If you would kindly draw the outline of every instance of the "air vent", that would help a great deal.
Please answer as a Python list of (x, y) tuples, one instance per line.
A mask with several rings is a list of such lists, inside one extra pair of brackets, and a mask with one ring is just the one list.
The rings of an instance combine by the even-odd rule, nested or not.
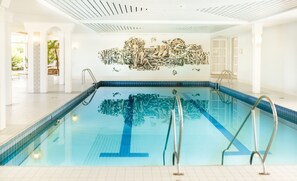
[(102, 17), (112, 16), (130, 13), (135, 13), (147, 10), (147, 8), (133, 6), (131, 5), (121, 4), (107, 1), (93, 0), (44, 0), (47, 2), (56, 7), (65, 13), (78, 20), (85, 20), (94, 19)]
[(116, 32), (139, 30), (143, 28), (140, 27), (131, 26), (121, 25), (115, 25), (107, 24), (91, 23), (85, 23), (83, 24), (97, 32)]
[(198, 9), (197, 10), (197, 11), (210, 14), (233, 18), (250, 21), (261, 19), (269, 16), (273, 15), (296, 8), (297, 6), (297, 0), (265, 0), (261, 1), (254, 1), (229, 5), (218, 6), (214, 7), (209, 7)]

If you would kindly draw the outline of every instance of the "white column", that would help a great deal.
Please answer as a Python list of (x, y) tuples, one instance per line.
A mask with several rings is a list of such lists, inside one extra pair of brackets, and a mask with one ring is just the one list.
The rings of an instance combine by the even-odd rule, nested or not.
[(34, 71), (35, 73), (34, 68), (34, 32), (28, 32), (28, 63), (28, 92), (30, 93), (34, 93)]
[(5, 102), (6, 105), (11, 105), (12, 103), (12, 75), (11, 58), (11, 32), (9, 28), (7, 28), (6, 37), (6, 43), (7, 51), (5, 63), (5, 88), (6, 90), (5, 95), (6, 101), (5, 99), (6, 104)]
[(6, 14), (6, 10), (0, 6), (0, 52), (0, 129), (4, 129), (6, 126), (6, 97), (5, 99), (7, 89), (6, 88), (6, 80), (5, 80), (7, 77), (6, 73), (8, 52), (7, 45), (7, 29)]
[(71, 93), (72, 91), (72, 78), (71, 57), (71, 33), (67, 32), (66, 34), (65, 32), (65, 93)]
[(253, 24), (252, 27), (252, 36), (253, 40), (252, 45), (253, 52), (252, 71), (252, 92), (255, 93), (260, 93), (261, 89), (261, 54), (262, 36), (262, 31), (263, 29), (262, 24)]
[(65, 37), (64, 33), (61, 33), (59, 39), (59, 64), (60, 62), (59, 69), (59, 84), (63, 85), (65, 82), (65, 50), (64, 35)]
[(47, 93), (48, 91), (48, 68), (47, 70), (48, 62), (48, 48), (47, 33), (45, 32), (40, 32), (40, 93)]

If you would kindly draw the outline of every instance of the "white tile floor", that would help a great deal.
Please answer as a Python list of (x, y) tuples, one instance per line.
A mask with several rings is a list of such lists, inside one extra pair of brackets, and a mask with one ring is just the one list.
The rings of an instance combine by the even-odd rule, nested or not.
[[(183, 176), (175, 176), (172, 174), (176, 171), (176, 167), (0, 167), (0, 181), (12, 180), (37, 181), (42, 180), (46, 181), (53, 180), (91, 180), (114, 181), (137, 180), (150, 181), (154, 180), (158, 181), (197, 180), (282, 180), (297, 180), (297, 165), (270, 165), (266, 167), (270, 175), (258, 175), (262, 170), (260, 166), (210, 166), (182, 167)], [(22, 79), (13, 80), (13, 104), (8, 106), (7, 117), (8, 124), (6, 129), (0, 131), (0, 144), (2, 144), (49, 113), (56, 109), (74, 97), (87, 88), (90, 84), (82, 86), (79, 81), (74, 81), (74, 92), (71, 94), (64, 94), (62, 86), (51, 84), (49, 94), (26, 94), (26, 81)], [(287, 95), (273, 91), (263, 89), (263, 94), (267, 94), (274, 99), (275, 103), (292, 109), (297, 111), (297, 96)], [(235, 89), (245, 93), (259, 97), (261, 94), (252, 94), (249, 85), (234, 82), (232, 86)]]
[(250, 181), (297, 181), (297, 171), (296, 173), (297, 166), (269, 166), (268, 169), (271, 175), (259, 175), (258, 172), (262, 169), (258, 166), (198, 166), (196, 167), (182, 167), (183, 176), (176, 176), (172, 174), (176, 171), (176, 167), (4, 167), (0, 168), (0, 180), (4, 181), (64, 181), (73, 180), (77, 181), (81, 180), (86, 181), (200, 181), (209, 181), (224, 180), (233, 181), (237, 180)]
[(258, 94), (252, 93), (252, 90), (251, 85), (250, 85), (243, 83), (239, 83), (235, 81), (233, 82), (235, 83), (231, 84), (231, 85), (225, 82), (225, 83), (222, 84), (226, 86), (244, 93), (255, 97), (259, 97), (263, 95), (267, 95), (268, 96), (273, 100), (275, 104), (292, 109), (292, 110), (297, 111), (297, 94), (295, 95), (290, 95), (282, 93), (283, 92), (272, 91), (268, 89), (263, 88), (261, 89), (261, 93)]
[(13, 97), (12, 101), (12, 105), (7, 106), (7, 128), (3, 130), (0, 130), (0, 144), (2, 144), (12, 137), (29, 127), (37, 121), (44, 117), (58, 108), (65, 104), (91, 85), (92, 84), (81, 85), (81, 82), (77, 81), (74, 81), (73, 88), (73, 93), (69, 94), (64, 93), (64, 89), (63, 86), (54, 84), (52, 79), (49, 79), (49, 92), (46, 94), (39, 93), (33, 94), (27, 93), (26, 86), (26, 79), (14, 79), (12, 85), (13, 86), (12, 93)]

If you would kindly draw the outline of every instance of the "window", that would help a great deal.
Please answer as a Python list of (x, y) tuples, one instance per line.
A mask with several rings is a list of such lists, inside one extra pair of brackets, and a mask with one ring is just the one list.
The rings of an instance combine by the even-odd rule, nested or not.
[(238, 72), (238, 41), (237, 37), (233, 37), (235, 38), (232, 38), (232, 54), (231, 52), (232, 58), (232, 69), (231, 69), (235, 76), (237, 76)]
[(230, 38), (224, 37), (218, 37), (220, 38), (215, 38), (211, 40), (211, 64), (210, 62), (211, 68), (211, 74), (216, 75), (216, 74), (220, 74), (224, 70), (231, 70), (234, 74), (236, 77), (238, 73), (238, 41), (237, 37)]
[(211, 46), (211, 74), (220, 74), (222, 71), (226, 69), (227, 63), (227, 39), (225, 38), (214, 38), (216, 39), (212, 39)]

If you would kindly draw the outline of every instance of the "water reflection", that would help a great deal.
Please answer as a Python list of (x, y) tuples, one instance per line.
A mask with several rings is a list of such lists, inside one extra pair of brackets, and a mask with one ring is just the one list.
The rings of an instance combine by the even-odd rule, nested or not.
[[(125, 120), (129, 120), (132, 122), (126, 124), (135, 126), (142, 125), (145, 121), (145, 117), (147, 117), (164, 120), (162, 123), (166, 123), (169, 122), (171, 111), (174, 101), (174, 96), (161, 96), (158, 94), (138, 94), (132, 95), (132, 94), (126, 99), (104, 99), (98, 107), (98, 112), (102, 114), (114, 116), (124, 115)], [(198, 119), (201, 117), (201, 113), (193, 103), (193, 101), (200, 105), (204, 110), (208, 110), (208, 100), (200, 100), (198, 99), (186, 100), (182, 98), (181, 100), (183, 108), (184, 114), (184, 119)]]

